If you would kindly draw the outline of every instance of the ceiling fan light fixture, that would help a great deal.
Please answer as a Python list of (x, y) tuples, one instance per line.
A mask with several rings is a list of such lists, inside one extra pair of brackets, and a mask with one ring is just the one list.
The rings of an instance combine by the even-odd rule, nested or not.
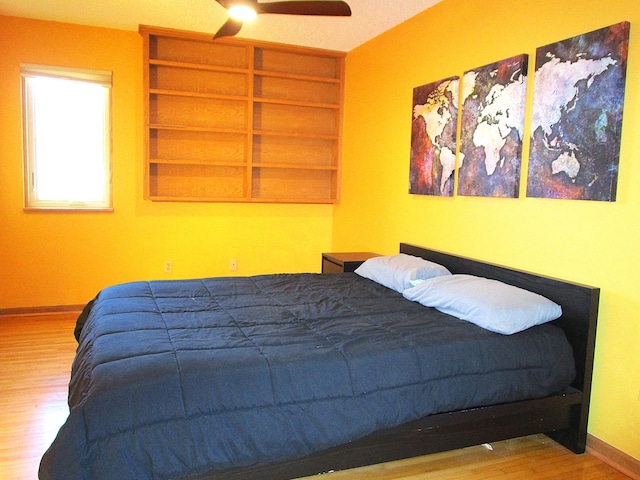
[(237, 4), (229, 7), (228, 12), (229, 16), (234, 19), (240, 21), (250, 21), (256, 18), (257, 14), (255, 10), (251, 7), (247, 5), (243, 4)]
[(215, 1), (228, 11), (229, 18), (212, 38), (217, 39), (222, 37), (233, 36), (240, 32), (243, 22), (253, 20), (259, 14), (309, 15), (328, 16), (351, 16), (352, 12), (348, 4), (342, 0), (278, 0), (266, 2), (260, 2), (256, 0), (217, 0)]

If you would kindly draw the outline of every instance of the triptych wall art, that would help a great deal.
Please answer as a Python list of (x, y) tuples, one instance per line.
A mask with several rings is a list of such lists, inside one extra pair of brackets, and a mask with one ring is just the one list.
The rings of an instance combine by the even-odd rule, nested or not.
[[(630, 23), (623, 22), (539, 48), (536, 52), (527, 187), (527, 197), (615, 201), (616, 192)], [(458, 195), (517, 198), (519, 194), (525, 119), (528, 55), (523, 54), (465, 72), (462, 78), (454, 77), (414, 88), (409, 192), (413, 194), (452, 196), (458, 147)], [(459, 104), (461, 108), (459, 143), (457, 129)]]

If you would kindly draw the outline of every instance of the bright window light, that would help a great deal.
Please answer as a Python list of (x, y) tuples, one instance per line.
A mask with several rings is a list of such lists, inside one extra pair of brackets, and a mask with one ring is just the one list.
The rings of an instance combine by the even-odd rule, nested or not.
[(26, 206), (32, 208), (77, 209), (111, 209), (110, 110), (110, 92), (111, 76), (108, 72), (108, 80), (103, 72), (70, 71), (66, 69), (58, 71), (47, 66), (42, 72), (33, 67), (24, 67), (22, 71), (24, 102), (24, 114)]
[(257, 15), (255, 10), (249, 6), (243, 5), (235, 5), (230, 7), (228, 11), (230, 17), (236, 20), (243, 21), (249, 21), (255, 19)]

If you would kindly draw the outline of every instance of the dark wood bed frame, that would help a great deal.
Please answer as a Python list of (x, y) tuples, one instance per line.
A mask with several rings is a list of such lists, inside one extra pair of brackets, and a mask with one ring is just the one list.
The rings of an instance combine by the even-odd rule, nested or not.
[(465, 273), (498, 280), (541, 294), (562, 306), (563, 316), (554, 322), (563, 328), (574, 350), (577, 375), (572, 385), (560, 393), (540, 399), (483, 407), (429, 416), (398, 427), (374, 433), (362, 439), (301, 458), (274, 464), (260, 465), (211, 473), (201, 478), (221, 480), (236, 479), (251, 480), (290, 479), (324, 472), (341, 470), (417, 456), (538, 433), (544, 433), (574, 452), (582, 454), (585, 450), (599, 295), (599, 289), (504, 267), (407, 244), (400, 243), (400, 252), (424, 258), (445, 266), (453, 273)]

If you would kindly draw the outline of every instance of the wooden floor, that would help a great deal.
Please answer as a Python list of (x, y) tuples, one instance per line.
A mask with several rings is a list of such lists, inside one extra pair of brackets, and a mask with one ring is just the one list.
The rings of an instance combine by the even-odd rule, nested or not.
[[(0, 316), (0, 396), (0, 480), (36, 480), (39, 460), (67, 416), (68, 410), (66, 402), (70, 367), (77, 346), (72, 332), (76, 314), (58, 314), (45, 316)], [(592, 480), (609, 479), (613, 480), (630, 478), (588, 454), (575, 455), (541, 434), (492, 444), (341, 472), (332, 473), (322, 477), (327, 480), (430, 479), (481, 479), (485, 480), (516, 479)]]

